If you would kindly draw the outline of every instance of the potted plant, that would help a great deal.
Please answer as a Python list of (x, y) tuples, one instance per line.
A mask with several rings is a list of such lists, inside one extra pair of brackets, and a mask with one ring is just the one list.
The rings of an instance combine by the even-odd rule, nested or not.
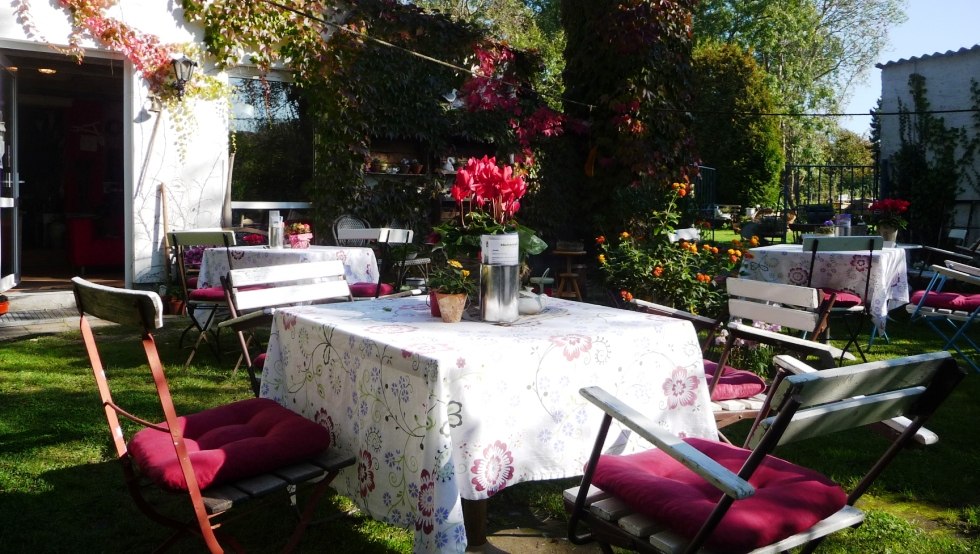
[(291, 248), (308, 248), (313, 237), (310, 225), (306, 223), (298, 222), (292, 222), (286, 228), (286, 234)]
[(464, 167), (459, 169), (450, 193), (459, 207), (459, 217), (448, 220), (434, 227), (428, 241), (445, 250), (449, 257), (477, 258), (480, 247), (480, 236), (516, 231), (519, 236), (520, 260), (524, 261), (528, 255), (538, 254), (547, 248), (547, 244), (537, 236), (534, 230), (518, 223), (514, 215), (520, 208), (520, 201), (527, 189), (522, 176), (514, 174), (512, 166), (497, 166), (496, 159), (485, 156), (481, 159), (470, 158)]
[(165, 313), (171, 315), (183, 315), (185, 304), (182, 294), (182, 289), (180, 285), (176, 283), (170, 283), (161, 287), (161, 300), (163, 304)]
[(9, 307), (10, 303), (8, 298), (6, 295), (0, 294), (0, 316), (4, 315), (9, 311)]
[(428, 282), (431, 290), (430, 299), (430, 305), (435, 305), (431, 314), (440, 316), (444, 322), (459, 322), (468, 296), (475, 292), (475, 282), (471, 277), (471, 271), (465, 268), (458, 260), (450, 259), (443, 264), (438, 265), (430, 272)]
[(906, 228), (908, 223), (904, 216), (908, 210), (910, 205), (909, 201), (900, 199), (890, 198), (888, 199), (883, 199), (873, 203), (870, 207), (873, 219), (877, 226), (878, 233), (887, 241), (896, 241), (898, 231)]

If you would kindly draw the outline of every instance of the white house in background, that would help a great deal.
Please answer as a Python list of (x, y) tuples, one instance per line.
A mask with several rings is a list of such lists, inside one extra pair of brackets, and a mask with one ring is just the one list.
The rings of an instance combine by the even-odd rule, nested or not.
[[(909, 90), (908, 77), (913, 74), (924, 76), (927, 96), (932, 111), (972, 109), (971, 88), (971, 79), (980, 82), (980, 44), (969, 48), (902, 59), (877, 65), (881, 72), (881, 112), (892, 113), (899, 111), (899, 100), (906, 109), (911, 109), (914, 104)], [(968, 183), (959, 183), (961, 190), (953, 216), (953, 227), (980, 227), (980, 192)], [(883, 115), (881, 119), (881, 159), (886, 161), (901, 148), (899, 116)], [(973, 137), (976, 133), (973, 123), (974, 112), (963, 112), (936, 114), (944, 120), (947, 128), (963, 128)], [(974, 158), (974, 166), (980, 174), (980, 160)], [(977, 238), (975, 229), (971, 237)]]
[[(81, 65), (49, 45), (67, 45), (71, 29), (68, 12), (49, 2), (30, 2), (33, 31), (25, 27), (14, 10), (20, 3), (0, 1), (0, 221), (0, 292), (12, 287), (26, 271), (37, 275), (52, 266), (70, 264), (74, 269), (103, 267), (125, 276), (127, 286), (163, 282), (164, 254), (162, 248), (165, 227), (176, 229), (220, 226), (228, 174), (228, 116), (225, 102), (184, 98), (191, 104), (192, 128), (181, 131), (167, 112), (153, 112), (146, 83), (123, 56), (87, 42)], [(108, 14), (145, 33), (156, 35), (165, 44), (200, 43), (204, 31), (186, 24), (179, 3), (154, 0), (126, 0), (110, 8)], [(216, 72), (202, 63), (197, 71)]]

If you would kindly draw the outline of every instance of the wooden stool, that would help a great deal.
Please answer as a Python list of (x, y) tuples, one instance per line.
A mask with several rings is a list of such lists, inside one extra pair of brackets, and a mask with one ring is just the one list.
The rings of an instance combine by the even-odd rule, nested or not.
[(572, 263), (573, 259), (585, 255), (586, 251), (560, 251), (556, 250), (551, 253), (557, 256), (564, 257), (566, 261), (566, 266), (565, 271), (559, 274), (559, 283), (554, 295), (559, 298), (573, 298), (580, 301), (583, 299), (581, 293), (577, 280), (579, 275), (572, 270)]

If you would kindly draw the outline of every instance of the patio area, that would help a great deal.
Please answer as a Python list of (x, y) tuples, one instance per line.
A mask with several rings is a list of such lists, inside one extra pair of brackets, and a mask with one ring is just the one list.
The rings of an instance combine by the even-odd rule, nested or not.
[[(5, 521), (0, 539), (10, 552), (54, 552), (66, 544), (93, 545), (92, 550), (150, 551), (167, 533), (138, 513), (124, 489), (117, 464), (112, 461), (92, 379), (72, 317), (38, 326), (23, 325), (19, 336), (6, 335), (0, 354), (0, 420), (3, 424), (0, 491), (0, 515)], [(975, 398), (980, 392), (980, 381), (971, 373), (928, 426), (940, 436), (939, 444), (902, 453), (858, 506), (871, 511), (868, 521), (859, 529), (843, 533), (822, 545), (821, 552), (977, 552), (977, 464), (980, 458), (973, 424), (980, 414)], [(598, 552), (596, 546), (574, 547), (566, 539), (560, 492), (576, 479), (519, 484), (505, 489), (489, 502), (488, 544), (474, 550), (489, 552)], [(228, 353), (220, 363), (204, 352), (186, 371), (178, 369), (183, 358), (176, 345), (183, 318), (169, 315), (158, 340), (180, 411), (192, 411), (249, 396), (245, 373), (229, 378), (235, 355), (231, 339), (224, 344)], [(317, 516), (328, 520), (310, 529), (300, 548), (304, 551), (320, 551), (328, 543), (335, 552), (412, 552), (412, 532), (375, 521), (345, 498), (337, 495), (321, 506)], [(852, 477), (854, 460), (863, 460), (871, 434), (863, 430), (827, 440), (817, 440), (777, 451), (783, 457), (818, 468), (845, 484)], [(868, 354), (876, 360), (932, 350), (940, 346), (921, 325), (909, 324), (904, 310), (896, 310), (889, 324), (890, 342), (876, 342)], [(233, 531), (250, 551), (268, 551), (279, 546), (291, 523), (287, 511), (255, 514), (233, 523)], [(139, 362), (139, 357), (120, 351), (111, 353), (110, 367), (122, 368)], [(148, 410), (154, 400), (142, 391), (143, 383), (132, 382), (128, 393), (143, 398)], [(199, 544), (189, 540), (177, 544), (177, 551), (197, 551)], [(114, 335), (112, 326), (99, 331)]]

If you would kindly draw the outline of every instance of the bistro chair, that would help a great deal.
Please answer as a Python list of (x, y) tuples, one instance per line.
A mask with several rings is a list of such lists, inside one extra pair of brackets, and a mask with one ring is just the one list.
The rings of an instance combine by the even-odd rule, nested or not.
[[(580, 486), (564, 491), (564, 502), (569, 515), (569, 539), (577, 545), (597, 540), (608, 553), (611, 545), (646, 552), (698, 552), (702, 549), (727, 552), (781, 552), (803, 545), (802, 552), (812, 552), (827, 534), (862, 524), (865, 514), (853, 505), (963, 379), (964, 372), (946, 351), (819, 371), (790, 356), (777, 356), (774, 361), (779, 373), (770, 392), (768, 409), (757, 419), (742, 448), (711, 440), (677, 437), (599, 387), (583, 388), (580, 394), (604, 411), (603, 420)], [(848, 492), (842, 486), (816, 471), (770, 455), (780, 445), (862, 426), (897, 416), (908, 416), (911, 424), (893, 440), (856, 486)], [(613, 419), (657, 448), (626, 455), (601, 454)], [(584, 523), (590, 530), (579, 530)]]
[[(853, 344), (863, 361), (867, 361), (858, 339), (865, 321), (870, 321), (871, 316), (870, 281), (874, 260), (874, 252), (883, 249), (883, 237), (876, 236), (848, 236), (836, 237), (804, 236), (802, 250), (811, 253), (807, 282), (807, 286), (813, 286), (815, 274), (819, 271), (818, 252), (861, 252), (854, 255), (851, 264), (851, 268), (864, 274), (864, 294), (854, 291), (824, 287), (818, 287), (824, 297), (836, 294), (836, 300), (830, 313), (831, 319), (837, 319), (843, 322), (848, 335), (848, 339), (842, 351), (846, 353)], [(827, 330), (828, 337), (830, 329), (828, 325)]]
[(335, 219), (332, 225), (332, 230), (334, 243), (338, 246), (362, 247), (367, 246), (368, 242), (366, 239), (356, 239), (343, 237), (343, 231), (352, 229), (357, 230), (366, 229), (371, 226), (365, 220), (350, 214), (342, 214)]
[(219, 286), (197, 288), (201, 257), (205, 248), (223, 247), (227, 256), (229, 267), (233, 267), (229, 247), (236, 245), (234, 231), (215, 230), (198, 230), (176, 231), (169, 233), (169, 242), (172, 247), (186, 310), (190, 322), (181, 335), (179, 344), (182, 349), (184, 341), (190, 330), (196, 330), (197, 336), (184, 365), (185, 368), (189, 366), (196, 354), (202, 342), (206, 342), (220, 360), (220, 347), (217, 330), (213, 325), (221, 309), (227, 310), (227, 303), (223, 288)]
[[(974, 358), (980, 352), (980, 348), (969, 333), (980, 311), (980, 294), (973, 292), (980, 283), (980, 269), (974, 266), (947, 260), (944, 265), (931, 265), (933, 276), (926, 289), (914, 292), (910, 298), (910, 302), (906, 307), (912, 322), (923, 322), (944, 341), (943, 349), (954, 349), (975, 371), (980, 372), (980, 368)], [(959, 285), (962, 291), (956, 290), (954, 285)]]
[(219, 328), (230, 328), (237, 334), (242, 353), (238, 364), (243, 362), (248, 372), (253, 393), (259, 397), (259, 380), (265, 359), (265, 351), (255, 352), (250, 348), (255, 341), (251, 330), (257, 327), (269, 327), (276, 308), (303, 303), (320, 303), (330, 301), (352, 301), (353, 299), (345, 278), (345, 269), (341, 260), (328, 261), (290, 264), (232, 270), (222, 280), (231, 314), (230, 318), (219, 323)]
[[(153, 292), (121, 289), (98, 285), (75, 276), (73, 284), (82, 335), (118, 459), (121, 464), (125, 483), (138, 508), (153, 520), (175, 531), (159, 550), (165, 549), (187, 534), (199, 536), (211, 553), (223, 552), (222, 540), (240, 550), (240, 546), (228, 534), (226, 524), (235, 518), (278, 501), (297, 509), (299, 520), (287, 545), (287, 551), (297, 546), (320, 499), (339, 470), (353, 464), (354, 458), (330, 449), (331, 431), (267, 399), (246, 399), (178, 417), (152, 332), (163, 326), (161, 299)], [(159, 424), (136, 414), (136, 406), (123, 407), (112, 397), (112, 374), (102, 363), (96, 337), (89, 322), (90, 316), (136, 329), (144, 352), (163, 419)], [(176, 516), (154, 503), (159, 496), (151, 491), (157, 489), (187, 499), (192, 516)], [(301, 514), (296, 503), (297, 486), (313, 486)], [(120, 416), (142, 428), (132, 433), (133, 424), (120, 425)]]

